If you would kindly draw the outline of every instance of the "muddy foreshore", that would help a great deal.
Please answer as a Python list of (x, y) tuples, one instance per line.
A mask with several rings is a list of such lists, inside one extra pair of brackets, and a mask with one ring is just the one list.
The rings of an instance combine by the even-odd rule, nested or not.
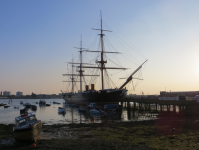
[[(145, 121), (119, 122), (111, 120), (102, 123), (82, 124), (73, 124), (63, 125), (59, 124), (55, 125), (47, 125), (43, 124), (43, 131), (39, 139), (37, 140), (35, 149), (47, 150), (54, 149), (59, 149), (74, 150), (78, 149), (85, 150), (96, 150), (100, 149), (107, 150), (136, 149), (140, 150), (157, 149), (180, 149), (178, 150), (187, 149), (199, 149), (199, 120), (198, 116), (188, 116), (186, 117), (180, 114), (176, 115), (161, 113), (158, 120)], [(31, 143), (23, 142), (15, 140), (12, 129), (14, 125), (8, 125), (0, 124), (0, 149), (16, 149), (31, 149)]]

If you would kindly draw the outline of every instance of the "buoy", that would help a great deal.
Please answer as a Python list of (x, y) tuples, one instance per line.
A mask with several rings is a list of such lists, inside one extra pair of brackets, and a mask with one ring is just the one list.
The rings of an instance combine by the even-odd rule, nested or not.
[(34, 142), (31, 146), (31, 148), (36, 148), (36, 144)]

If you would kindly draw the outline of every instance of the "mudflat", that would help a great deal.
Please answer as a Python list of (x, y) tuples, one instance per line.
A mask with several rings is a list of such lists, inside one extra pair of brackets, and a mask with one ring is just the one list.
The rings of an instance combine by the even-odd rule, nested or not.
[[(73, 150), (77, 149), (86, 150), (96, 150), (100, 149), (107, 150), (117, 150), (136, 149), (140, 150), (157, 149), (199, 149), (199, 120), (198, 116), (185, 116), (181, 114), (175, 115), (177, 114), (160, 113), (158, 120), (143, 121), (119, 122), (112, 120), (106, 120), (102, 123), (78, 124), (70, 124), (64, 125), (60, 124), (54, 125), (47, 125), (43, 124), (43, 131), (40, 137), (36, 143), (36, 149), (46, 150), (53, 149), (60, 149)], [(25, 141), (19, 141), (15, 140), (12, 129), (13, 125), (8, 125), (0, 124), (0, 149), (32, 149), (31, 146), (32, 143), (28, 143)]]

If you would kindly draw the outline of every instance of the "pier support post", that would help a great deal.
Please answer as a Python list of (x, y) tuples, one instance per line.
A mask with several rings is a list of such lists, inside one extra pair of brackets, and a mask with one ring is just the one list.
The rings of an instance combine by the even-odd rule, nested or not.
[(134, 110), (136, 107), (136, 102), (134, 102)]
[(176, 114), (176, 105), (173, 105), (173, 110)]
[(155, 103), (156, 111), (157, 113), (157, 103)]
[(127, 107), (130, 108), (130, 102), (127, 102)]
[(123, 108), (123, 102), (119, 102), (121, 103), (121, 107)]
[(162, 111), (162, 105), (160, 105), (160, 111)]
[(183, 111), (181, 110), (181, 106), (179, 106), (179, 112)]
[(144, 103), (145, 111), (147, 111), (147, 105), (148, 104)]

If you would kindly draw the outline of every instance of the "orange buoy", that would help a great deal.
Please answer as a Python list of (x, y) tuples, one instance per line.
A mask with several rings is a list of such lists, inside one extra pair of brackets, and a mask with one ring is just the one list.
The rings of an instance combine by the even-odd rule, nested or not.
[(36, 148), (36, 144), (34, 142), (31, 146), (31, 148)]

